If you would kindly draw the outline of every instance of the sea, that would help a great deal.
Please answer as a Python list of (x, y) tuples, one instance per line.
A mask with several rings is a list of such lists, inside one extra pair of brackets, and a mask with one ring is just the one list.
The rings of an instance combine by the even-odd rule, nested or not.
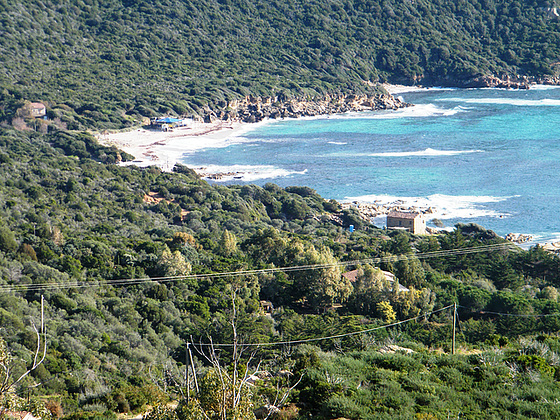
[[(431, 88), (407, 90), (394, 94), (412, 106), (394, 111), (361, 112), (310, 118), (274, 120), (261, 124), (240, 136), (231, 138), (219, 147), (202, 148), (183, 154), (182, 163), (192, 167), (205, 167), (204, 171), (224, 174), (221, 179), (209, 182), (262, 185), (271, 182), (281, 186), (305, 185), (314, 189), (325, 198), (346, 202), (362, 202), (384, 204), (397, 203), (424, 208), (432, 207), (437, 210), (429, 223), (451, 228), (458, 223), (476, 223), (503, 236), (509, 233), (533, 235), (531, 243), (560, 242), (560, 87), (535, 86), (528, 90)], [(381, 218), (374, 222), (381, 227), (385, 221)]]

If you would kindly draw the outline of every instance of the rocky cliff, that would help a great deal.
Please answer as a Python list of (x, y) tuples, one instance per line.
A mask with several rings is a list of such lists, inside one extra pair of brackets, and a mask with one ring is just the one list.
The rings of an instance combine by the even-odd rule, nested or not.
[(217, 119), (226, 120), (236, 120), (246, 122), (257, 122), (267, 118), (275, 119), (280, 118), (292, 118), (350, 112), (353, 111), (398, 109), (409, 105), (386, 93), (380, 93), (375, 95), (342, 95), (330, 95), (317, 99), (281, 99), (277, 97), (255, 97), (249, 96), (243, 99), (230, 102), (225, 109), (217, 110), (205, 109), (203, 117), (206, 123)]

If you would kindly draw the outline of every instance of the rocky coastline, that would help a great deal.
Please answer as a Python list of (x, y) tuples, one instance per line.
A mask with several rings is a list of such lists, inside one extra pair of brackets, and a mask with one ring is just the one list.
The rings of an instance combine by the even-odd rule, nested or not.
[(423, 207), (407, 205), (403, 200), (397, 200), (389, 203), (384, 203), (380, 201), (374, 203), (360, 202), (356, 201), (350, 202), (344, 202), (340, 203), (342, 209), (348, 209), (352, 208), (358, 211), (359, 215), (366, 221), (371, 221), (378, 217), (385, 216), (391, 211), (406, 212), (414, 212), (429, 215), (435, 215), (438, 211), (432, 207)]
[(230, 121), (237, 121), (250, 123), (259, 122), (266, 119), (295, 118), (363, 111), (394, 110), (410, 105), (387, 93), (379, 93), (377, 94), (349, 94), (327, 95), (321, 98), (309, 99), (282, 99), (278, 97), (258, 97), (248, 96), (242, 99), (230, 102), (225, 109), (217, 109), (204, 108), (202, 117), (205, 123), (210, 123), (217, 120)]
[[(342, 209), (355, 209), (363, 220), (370, 222), (379, 221), (379, 218), (386, 216), (390, 211), (407, 212), (422, 213), (427, 220), (431, 220), (438, 228), (434, 228), (428, 226), (426, 230), (428, 234), (438, 234), (445, 231), (443, 224), (437, 218), (438, 209), (431, 207), (425, 207), (412, 205), (408, 205), (402, 200), (395, 200), (397, 201), (387, 203), (379, 201), (374, 203), (360, 202), (356, 201), (350, 202), (341, 202), (340, 204)], [(503, 238), (518, 245), (529, 243), (533, 241), (534, 237), (528, 234), (509, 233)], [(544, 248), (551, 252), (560, 253), (560, 243), (546, 244)]]
[[(402, 200), (397, 200), (393, 202), (385, 202), (377, 201), (373, 203), (355, 201), (351, 202), (340, 202), (341, 210), (354, 209), (363, 220), (371, 223), (378, 222), (380, 217), (386, 217), (391, 211), (406, 212), (411, 212), (423, 214), (428, 220), (433, 220), (437, 227), (438, 225), (436, 217), (438, 210), (433, 207), (425, 207), (412, 205), (408, 205)], [(425, 231), (429, 234), (436, 234), (441, 233), (446, 229), (427, 227)]]
[[(485, 75), (462, 81), (456, 79), (451, 86), (463, 88), (491, 88), (514, 89), (530, 89), (532, 85), (538, 84), (545, 85), (560, 85), (560, 77), (556, 76), (532, 76), (510, 75), (494, 76), (496, 75)], [(450, 84), (446, 81), (445, 86)]]
[[(207, 123), (219, 121), (255, 123), (268, 119), (297, 118), (364, 111), (393, 110), (406, 107), (411, 105), (381, 89), (381, 91), (373, 94), (330, 94), (317, 98), (286, 98), (282, 96), (267, 97), (247, 96), (241, 99), (233, 100), (221, 108), (209, 106), (200, 109), (197, 118)], [(485, 75), (465, 80), (431, 80), (419, 78), (410, 82), (416, 86), (446, 86), (462, 88), (491, 88), (514, 89), (530, 89), (532, 85), (538, 84), (547, 85), (560, 85), (560, 76)]]

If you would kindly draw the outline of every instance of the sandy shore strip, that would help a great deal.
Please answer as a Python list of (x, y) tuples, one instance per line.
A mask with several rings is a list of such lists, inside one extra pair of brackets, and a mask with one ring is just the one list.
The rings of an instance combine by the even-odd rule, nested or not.
[(381, 85), (383, 86), (383, 88), (392, 95), (394, 95), (406, 92), (412, 92), (426, 90), (428, 89), (426, 87), (418, 86), (411, 86), (397, 85), (385, 83)]
[(194, 122), (187, 126), (174, 128), (171, 132), (144, 128), (123, 132), (97, 134), (97, 138), (100, 143), (107, 146), (114, 146), (134, 156), (134, 161), (122, 163), (125, 165), (150, 166), (157, 166), (166, 171), (171, 171), (174, 165), (181, 162), (181, 158), (184, 154), (207, 148), (219, 148), (240, 142), (243, 134), (256, 128), (260, 124), (250, 124), (238, 122), (230, 122), (219, 121), (212, 123)]

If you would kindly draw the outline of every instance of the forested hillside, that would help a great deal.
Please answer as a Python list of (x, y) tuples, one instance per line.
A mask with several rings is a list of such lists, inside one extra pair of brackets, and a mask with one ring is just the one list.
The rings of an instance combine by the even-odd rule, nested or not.
[(312, 97), (335, 93), (365, 92), (372, 89), (366, 82), (386, 81), (409, 84), (415, 83), (464, 86), (481, 76), (497, 75), (558, 76), (560, 57), (560, 19), (555, 11), (556, 1), (468, 0), (457, 2), (432, 0), (396, 1), (313, 0), (302, 2), (295, 1), (165, 0), (150, 1), (98, 0), (55, 1), (16, 0), (0, 2), (0, 42), (2, 103), (11, 98), (43, 101), (59, 107), (58, 116), (65, 116), (71, 129), (87, 126), (118, 127), (131, 124), (143, 116), (154, 116), (167, 113), (196, 113), (206, 106), (224, 109), (231, 100), (245, 96)]
[[(538, 247), (523, 251), (477, 225), (457, 225), (454, 231), (424, 237), (380, 229), (305, 186), (212, 186), (180, 164), (170, 172), (115, 164), (133, 158), (115, 148), (100, 146), (86, 129), (120, 129), (159, 114), (194, 114), (228, 107), (229, 102), (247, 95), (310, 99), (339, 94), (378, 93), (377, 81), (468, 86), (483, 76), (557, 77), (560, 58), (560, 22), (553, 2), (491, 0), (445, 1), (255, 1), (0, 0), (0, 418), (25, 409), (47, 418), (100, 419), (149, 412), (149, 419), (275, 419), (330, 419), (559, 418), (560, 389), (560, 301), (560, 259)], [(24, 105), (37, 101), (45, 103), (47, 121), (33, 117)]]
[[(441, 418), (442, 413), (458, 413), (460, 407), (479, 419), (490, 405), (497, 418), (555, 417), (558, 408), (551, 402), (560, 395), (559, 339), (558, 258), (537, 247), (527, 251), (509, 247), (504, 240), (476, 225), (459, 225), (454, 232), (426, 238), (380, 230), (305, 187), (212, 186), (199, 179), (190, 169), (178, 165), (173, 173), (113, 165), (119, 152), (96, 145), (90, 135), (59, 132), (44, 134), (2, 129), (0, 140), (0, 359), (10, 365), (8, 384), (32, 365), (37, 342), (32, 325), (39, 326), (41, 296), (45, 296), (46, 359), (12, 390), (31, 400), (13, 400), (13, 393), (2, 390), (4, 407), (48, 408), (51, 416), (72, 419), (112, 418), (117, 413), (139, 412), (185, 395), (185, 369), (189, 361), (186, 343), (190, 343), (202, 394), (174, 413), (162, 407), (152, 418), (189, 418), (202, 410), (211, 413), (222, 389), (215, 380), (216, 367), (195, 350), (200, 343), (265, 343), (333, 337), (303, 346), (262, 346), (252, 360), (239, 359), (253, 370), (258, 359), (261, 373), (257, 387), (246, 388), (240, 410), (254, 408), (274, 403), (275, 386), (292, 393), (280, 406), (283, 418), (413, 418)], [(458, 304), (457, 348), (468, 355), (447, 355), (452, 349), (452, 303)], [(399, 291), (398, 283), (389, 284), (378, 268), (392, 272), (409, 291)], [(225, 368), (235, 359), (225, 347), (219, 359)], [(340, 275), (342, 271), (358, 268), (354, 282)], [(392, 354), (400, 346), (415, 351), (411, 356)], [(196, 393), (191, 368), (189, 393)], [(395, 321), (407, 321), (401, 325), (384, 328)], [(347, 228), (352, 223), (357, 228), (351, 234)], [(289, 370), (293, 376), (277, 376)]]

